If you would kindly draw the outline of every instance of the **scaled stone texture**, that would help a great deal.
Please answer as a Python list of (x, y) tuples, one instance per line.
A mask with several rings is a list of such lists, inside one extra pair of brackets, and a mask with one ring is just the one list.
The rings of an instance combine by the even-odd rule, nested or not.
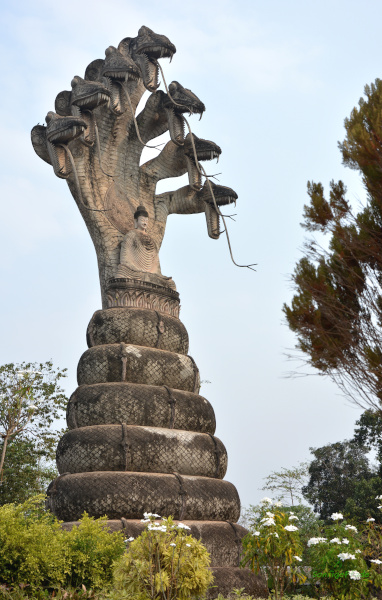
[[(57, 464), (60, 475), (48, 488), (48, 506), (67, 528), (74, 526), (84, 511), (95, 518), (107, 514), (110, 530), (122, 529), (127, 537), (138, 535), (144, 525), (140, 521), (145, 511), (173, 517), (190, 525), (192, 534), (203, 541), (210, 553), (216, 587), (210, 591), (211, 599), (239, 587), (256, 596), (266, 595), (263, 580), (245, 569), (239, 569), (242, 537), (247, 531), (236, 523), (240, 514), (240, 501), (235, 487), (224, 479), (227, 467), (227, 452), (222, 442), (215, 436), (215, 418), (212, 405), (199, 394), (200, 381), (198, 367), (188, 354), (188, 333), (179, 319), (179, 296), (173, 279), (161, 273), (159, 254), (168, 215), (205, 212), (208, 234), (213, 240), (219, 237), (219, 206), (236, 201), (237, 195), (232, 189), (202, 181), (199, 161), (218, 157), (222, 151), (216, 144), (185, 132), (184, 112), (202, 115), (206, 107), (193, 92), (174, 81), (163, 91), (158, 90), (159, 58), (174, 56), (176, 49), (169, 39), (142, 26), (136, 38), (124, 38), (117, 48), (109, 46), (103, 59), (94, 60), (87, 68), (84, 77), (74, 76), (70, 90), (57, 94), (54, 112), (47, 113), (46, 126), (36, 125), (32, 131), (32, 143), (38, 156), (51, 165), (56, 175), (66, 180), (94, 243), (98, 261), (103, 308), (93, 315), (87, 330), (88, 349), (80, 359), (78, 367), (78, 387), (71, 397), (67, 409), (68, 430), (57, 447)], [(168, 130), (171, 139), (156, 157), (140, 166), (142, 150), (152, 140)], [(190, 184), (172, 192), (156, 194), (157, 181), (186, 173)], [(135, 117), (137, 106), (145, 90), (152, 92), (142, 111)]]

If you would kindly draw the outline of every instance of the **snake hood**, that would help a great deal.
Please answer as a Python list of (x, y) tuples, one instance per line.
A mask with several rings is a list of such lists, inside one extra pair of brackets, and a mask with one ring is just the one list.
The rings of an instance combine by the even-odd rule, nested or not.
[(146, 88), (151, 92), (156, 90), (159, 86), (158, 79), (159, 76), (157, 59), (167, 57), (171, 59), (176, 51), (175, 47), (167, 37), (156, 33), (146, 26), (142, 26), (138, 32), (138, 36), (134, 38), (126, 38), (120, 42), (118, 49), (125, 55), (129, 55), (140, 69), (143, 82)]

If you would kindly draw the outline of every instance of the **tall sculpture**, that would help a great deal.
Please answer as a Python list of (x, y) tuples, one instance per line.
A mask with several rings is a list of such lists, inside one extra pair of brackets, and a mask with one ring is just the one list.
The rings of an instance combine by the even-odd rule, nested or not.
[[(197, 96), (177, 82), (172, 82), (165, 92), (158, 90), (159, 58), (173, 56), (176, 50), (168, 38), (142, 26), (136, 38), (124, 38), (117, 48), (109, 46), (103, 59), (95, 60), (87, 67), (84, 79), (75, 75), (70, 90), (59, 93), (55, 102), (55, 112), (47, 113), (46, 126), (36, 125), (32, 131), (32, 144), (38, 156), (51, 165), (56, 175), (66, 180), (94, 243), (98, 261), (103, 308), (93, 315), (87, 330), (88, 349), (80, 359), (78, 367), (78, 387), (68, 402), (67, 421), (69, 429), (57, 447), (57, 464), (60, 475), (48, 488), (48, 502), (51, 510), (70, 527), (86, 511), (95, 518), (107, 514), (110, 529), (124, 529), (129, 537), (137, 535), (144, 525), (140, 521), (145, 510), (182, 520), (190, 526), (193, 535), (202, 539), (210, 552), (217, 586), (211, 593), (212, 598), (235, 587), (244, 587), (250, 593), (263, 592), (261, 582), (248, 571), (239, 569), (240, 545), (245, 529), (236, 524), (240, 513), (240, 502), (235, 486), (223, 480), (227, 466), (227, 453), (221, 441), (215, 437), (215, 418), (211, 404), (199, 394), (199, 371), (188, 353), (188, 333), (179, 319), (179, 295), (173, 280), (161, 272), (159, 254), (168, 215), (205, 212), (208, 233), (213, 240), (219, 237), (219, 206), (235, 201), (238, 195), (230, 188), (213, 184), (207, 178), (203, 186), (201, 161), (219, 157), (221, 150), (216, 144), (185, 132), (184, 112), (201, 115), (206, 108)], [(167, 131), (171, 139), (155, 158), (140, 166), (141, 151), (152, 140)], [(173, 192), (155, 194), (158, 180), (186, 174), (190, 184)], [(135, 117), (137, 106), (146, 88), (151, 93), (141, 113)]]

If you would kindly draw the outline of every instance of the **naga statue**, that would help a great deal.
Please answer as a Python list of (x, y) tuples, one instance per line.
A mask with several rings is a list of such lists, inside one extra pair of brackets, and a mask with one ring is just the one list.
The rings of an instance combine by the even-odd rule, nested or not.
[[(78, 367), (78, 387), (69, 400), (67, 414), (68, 431), (60, 440), (57, 450), (57, 464), (60, 475), (48, 488), (48, 507), (69, 529), (85, 511), (94, 518), (107, 514), (109, 530), (123, 529), (127, 537), (138, 535), (144, 526), (140, 520), (145, 510), (184, 521), (209, 550), (216, 586), (210, 592), (211, 599), (236, 588), (245, 588), (247, 593), (265, 595), (263, 581), (246, 569), (239, 569), (241, 541), (247, 530), (237, 524), (240, 513), (240, 501), (235, 486), (223, 480), (227, 467), (227, 451), (215, 435), (214, 408), (199, 394), (200, 382), (198, 368), (188, 353), (188, 333), (179, 319), (179, 296), (173, 279), (161, 273), (159, 255), (168, 216), (172, 214), (205, 213), (208, 234), (213, 240), (220, 236), (220, 207), (236, 201), (237, 195), (231, 188), (211, 183), (199, 161), (219, 158), (221, 150), (215, 143), (198, 138), (189, 128), (185, 113), (203, 115), (204, 103), (192, 92), (175, 81), (167, 87), (159, 61), (163, 57), (173, 58), (176, 49), (169, 39), (143, 26), (136, 37), (123, 39), (118, 46), (106, 48), (105, 58), (91, 61), (83, 77), (74, 76), (70, 90), (60, 92), (55, 99), (55, 111), (48, 112), (45, 125), (34, 126), (31, 135), (33, 147), (38, 156), (52, 166), (55, 174), (66, 181), (94, 243), (98, 262), (103, 307), (93, 315), (87, 330), (88, 349), (80, 359)], [(190, 184), (171, 192), (156, 194), (157, 181), (186, 174)], [(158, 149), (158, 156), (140, 165), (142, 152), (146, 146)], [(150, 141), (169, 131), (170, 141), (160, 150)], [(142, 111), (136, 117), (137, 107), (146, 89), (151, 93)], [(160, 70), (167, 91), (158, 90)]]

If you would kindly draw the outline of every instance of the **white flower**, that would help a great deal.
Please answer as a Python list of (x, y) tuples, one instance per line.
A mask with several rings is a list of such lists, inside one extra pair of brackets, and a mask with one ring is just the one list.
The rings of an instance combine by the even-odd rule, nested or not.
[(356, 553), (360, 553), (363, 552), (359, 549), (356, 549), (355, 552)]
[(373, 518), (369, 518), (365, 521), (368, 522), (375, 522), (375, 519)]
[(345, 528), (345, 530), (349, 530), (357, 532), (358, 531), (356, 527), (352, 525), (346, 525)]
[(298, 556), (294, 556), (294, 560), (295, 559), (300, 562), (302, 562), (302, 558), (301, 558)]
[(159, 518), (160, 518), (160, 515), (154, 513), (148, 512), (144, 512), (144, 518), (147, 519), (150, 517)]
[(267, 517), (272, 518), (276, 517), (275, 516), (274, 514), (268, 511), (266, 513)]
[(141, 519), (141, 522), (144, 523), (150, 523), (150, 519)]
[(166, 532), (167, 530), (166, 526), (154, 523), (149, 525), (148, 526), (148, 530), (151, 531), (157, 531)]
[(178, 528), (189, 530), (191, 529), (190, 527), (184, 524), (179, 522), (176, 526)]
[(282, 502), (280, 501), (276, 501), (278, 502), (275, 502), (272, 504), (276, 507), (280, 507), (282, 506)]
[(134, 540), (134, 537), (130, 537), (130, 538), (124, 540), (125, 543), (130, 542)]
[(382, 500), (382, 495), (380, 495), (375, 498), (378, 500)]
[(289, 516), (289, 520), (298, 520), (300, 519), (296, 516), (292, 514), (293, 515)]
[(380, 505), (376, 508), (381, 509), (382, 509), (382, 505)]
[(262, 534), (258, 531), (256, 531), (252, 533), (254, 534), (252, 535), (256, 536), (260, 536)]
[(263, 518), (261, 522), (266, 526), (272, 526), (276, 525), (275, 522), (272, 518)]
[(273, 500), (267, 497), (265, 497), (259, 502), (262, 504), (271, 504), (271, 505), (273, 504)]
[(172, 547), (176, 547), (176, 544), (174, 543), (170, 543), (171, 548)]
[(298, 531), (298, 528), (296, 526), (290, 525), (286, 525), (284, 529), (287, 531), (291, 532)]
[(355, 580), (360, 580), (361, 578), (361, 574), (356, 570), (350, 570), (352, 571), (348, 571), (348, 572), (350, 579)]
[(278, 538), (279, 538), (279, 536), (277, 532), (273, 532), (269, 534), (272, 535)]
[(381, 562), (379, 559), (371, 559), (370, 562), (377, 564), (382, 564), (382, 560)]
[(330, 518), (333, 520), (339, 520), (343, 519), (343, 515), (340, 513), (332, 513)]
[(341, 542), (342, 541), (338, 538), (334, 538), (330, 540), (330, 543), (335, 543), (340, 544)]
[(186, 543), (186, 546), (188, 547), (192, 546), (190, 544)]
[(354, 561), (355, 557), (353, 554), (347, 553), (339, 553), (341, 554), (337, 555), (340, 559), (341, 561), (353, 559)]
[(312, 545), (316, 545), (322, 542), (326, 542), (327, 541), (326, 538), (320, 537), (316, 537), (318, 538), (310, 538), (307, 543), (309, 547)]
[(342, 544), (346, 544), (345, 545), (349, 544), (349, 540), (345, 538), (342, 539)]

